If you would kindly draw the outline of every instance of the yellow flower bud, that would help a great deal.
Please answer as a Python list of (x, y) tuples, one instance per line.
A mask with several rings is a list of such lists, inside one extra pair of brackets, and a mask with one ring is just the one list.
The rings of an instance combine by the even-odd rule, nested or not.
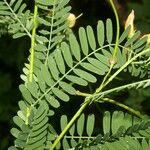
[(134, 22), (135, 14), (134, 16), (134, 11), (133, 9), (127, 18), (125, 24), (125, 30), (130, 24), (131, 28), (128, 36), (130, 38), (134, 35), (135, 31), (134, 26)]
[(150, 34), (146, 34), (141, 37), (142, 38), (147, 37), (147, 44), (150, 44)]
[(69, 28), (75, 27), (74, 26), (76, 22), (76, 16), (74, 14), (70, 13), (67, 19), (68, 25)]

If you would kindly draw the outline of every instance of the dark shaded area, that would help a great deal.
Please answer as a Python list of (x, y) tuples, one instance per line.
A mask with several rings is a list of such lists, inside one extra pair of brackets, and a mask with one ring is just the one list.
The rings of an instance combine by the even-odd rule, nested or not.
[[(21, 82), (20, 75), (22, 73), (22, 69), (27, 59), (29, 53), (30, 43), (29, 39), (23, 38), (14, 40), (8, 35), (3, 35), (0, 39), (0, 150), (4, 150), (8, 148), (13, 142), (13, 138), (10, 133), (10, 130), (13, 126), (13, 122), (12, 118), (16, 113), (18, 109), (18, 101), (22, 99), (21, 95), (19, 91), (18, 87)], [(70, 4), (72, 7), (72, 12), (77, 16), (83, 13), (82, 17), (78, 19), (74, 30), (75, 34), (80, 26), (85, 26), (89, 24), (93, 26), (96, 26), (98, 20), (104, 20), (107, 18), (112, 18), (115, 24), (114, 15), (112, 11), (108, 2), (100, 0), (71, 0)], [(144, 89), (146, 90), (141, 90), (115, 93), (114, 95), (110, 95), (112, 96), (121, 102), (125, 101), (125, 103), (148, 114), (150, 111), (150, 103), (148, 100), (150, 97), (150, 89)], [(123, 1), (121, 0), (116, 2), (117, 6), (121, 20), (122, 25), (124, 23), (123, 19), (127, 16), (127, 12), (128, 8), (132, 9), (133, 7), (137, 8), (136, 12), (140, 11), (137, 7), (138, 3), (142, 9), (143, 3), (147, 1), (145, 0), (142, 4), (140, 0), (133, 4), (129, 4), (130, 0), (126, 1), (126, 0)], [(102, 114), (104, 110), (108, 110), (121, 109), (111, 104), (99, 104), (103, 109), (100, 110)], [(96, 105), (92, 105), (84, 112), (92, 112), (97, 113), (98, 109)], [(81, 98), (74, 106), (74, 110), (71, 110), (72, 116), (74, 112), (75, 112), (82, 101)], [(123, 77), (126, 75), (120, 75), (120, 79), (125, 78), (127, 83), (132, 80), (136, 80), (135, 78), (127, 77)], [(119, 85), (123, 80), (115, 80), (115, 85)], [(66, 108), (67, 111), (72, 105), (71, 101)], [(148, 22), (148, 26), (150, 27), (150, 23), (147, 18), (146, 23)], [(58, 116), (62, 114), (61, 107)], [(150, 15), (145, 17), (150, 19)], [(148, 29), (145, 29), (144, 32), (148, 31)], [(140, 26), (143, 26), (142, 21)], [(140, 18), (138, 15), (138, 21)], [(32, 6), (30, 5), (29, 9)], [(150, 9), (150, 4), (149, 7)]]

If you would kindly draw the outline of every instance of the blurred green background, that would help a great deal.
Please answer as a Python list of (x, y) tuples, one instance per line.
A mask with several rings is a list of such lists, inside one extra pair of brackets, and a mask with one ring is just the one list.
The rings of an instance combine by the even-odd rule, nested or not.
[[(2, 33), (1, 30), (4, 26), (0, 23), (0, 150), (6, 150), (9, 145), (13, 144), (13, 138), (10, 133), (10, 129), (13, 127), (13, 123), (12, 118), (16, 113), (18, 109), (18, 104), (17, 106), (18, 101), (22, 99), (21, 95), (19, 91), (18, 87), (22, 82), (20, 78), (20, 75), (25, 62), (27, 62), (27, 58), (29, 54), (30, 42), (26, 37), (20, 39), (14, 40), (11, 36), (6, 33)], [(114, 22), (114, 15), (107, 0), (71, 0), (70, 4), (72, 7), (72, 12), (77, 16), (82, 13), (84, 13), (82, 17), (78, 19), (76, 25), (73, 30), (76, 34), (76, 32), (80, 26), (85, 26), (89, 24), (93, 26), (96, 26), (98, 20), (104, 20), (107, 18), (112, 18)], [(115, 0), (119, 15), (121, 23), (123, 30), (123, 26), (125, 19), (131, 10), (134, 9), (135, 13), (136, 21), (135, 19), (136, 28), (144, 33), (150, 33), (150, 12), (149, 14), (150, 6), (150, 0)], [(131, 90), (126, 92), (122, 92), (112, 96), (115, 97), (122, 102), (123, 102), (144, 113), (150, 115), (150, 88), (142, 90)], [(103, 106), (107, 108), (111, 106), (106, 104), (107, 105)], [(131, 77), (130, 80), (137, 80)], [(30, 2), (28, 0), (24, 0), (28, 2), (26, 3)], [(115, 107), (111, 109), (116, 109)], [(31, 7), (31, 3), (30, 4)]]

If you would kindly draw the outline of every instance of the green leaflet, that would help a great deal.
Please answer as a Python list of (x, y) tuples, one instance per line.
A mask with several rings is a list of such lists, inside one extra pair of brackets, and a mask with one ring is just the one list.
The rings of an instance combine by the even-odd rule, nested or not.
[(64, 130), (67, 125), (68, 124), (67, 117), (66, 115), (62, 115), (60, 121), (61, 129), (63, 132), (63, 128)]
[(43, 78), (47, 85), (48, 84), (50, 86), (52, 86), (54, 82), (51, 77), (48, 69), (44, 64), (42, 67), (41, 65), (41, 73)]
[(109, 63), (110, 58), (112, 58), (112, 53), (109, 53), (111, 52), (105, 49), (102, 49), (103, 54), (107, 59)]
[(107, 66), (109, 66), (109, 61), (108, 57), (98, 53), (95, 53), (96, 58), (100, 61)]
[(99, 69), (102, 73), (103, 75), (105, 71), (106, 72), (107, 72), (109, 68), (105, 65), (102, 63), (100, 63), (102, 62), (94, 58), (90, 58), (89, 56), (88, 60), (91, 64)]
[(97, 28), (97, 34), (98, 42), (100, 46), (103, 46), (105, 38), (105, 34), (104, 36), (105, 32), (104, 29), (104, 25), (103, 21), (98, 21)]
[(68, 17), (68, 14), (64, 14), (64, 17), (63, 17), (59, 19), (55, 21), (57, 22), (54, 22), (53, 27), (54, 25), (54, 27), (59, 25), (65, 22), (66, 22), (66, 18)]
[(85, 117), (83, 113), (78, 120), (77, 123), (77, 132), (81, 137), (84, 129), (84, 125)]
[(79, 29), (79, 36), (81, 48), (84, 54), (84, 55), (88, 55), (88, 51), (89, 51), (87, 37), (86, 32), (84, 28), (82, 27), (80, 28)]
[(110, 122), (111, 124), (110, 119), (110, 113), (106, 111), (104, 114), (103, 121), (103, 130), (104, 134), (109, 133), (111, 128), (110, 127)]
[(57, 108), (61, 105), (60, 104), (57, 99), (54, 98), (54, 97), (47, 94), (46, 93), (45, 97), (49, 104), (55, 108)]
[(70, 34), (69, 38), (70, 46), (72, 53), (77, 60), (80, 61), (81, 57), (80, 55), (80, 51), (81, 51), (77, 40), (74, 34)]
[(66, 138), (64, 138), (62, 142), (63, 148), (64, 149), (69, 149), (70, 147), (68, 142)]
[(53, 88), (52, 91), (58, 98), (66, 102), (69, 101), (69, 96), (62, 91), (57, 88)]
[(31, 135), (31, 137), (35, 137), (39, 135), (45, 131), (48, 127), (48, 125), (46, 125), (42, 128), (38, 129), (38, 130), (33, 132), (29, 135)]
[(46, 88), (46, 84), (45, 81), (47, 81), (47, 77), (44, 82), (43, 76), (41, 71), (39, 71), (37, 75), (39, 87), (42, 92), (45, 92)]
[(25, 9), (27, 5), (25, 4), (26, 3), (22, 4), (18, 12), (19, 17), (21, 14)]
[[(55, 16), (54, 17), (55, 19), (59, 19), (60, 18), (64, 15), (68, 13), (71, 9), (71, 6), (67, 6), (57, 12)], [(59, 29), (59, 28), (58, 27), (58, 29)]]
[(112, 42), (113, 36), (113, 32), (112, 21), (109, 19), (107, 19), (106, 24), (106, 34), (107, 42), (110, 44)]
[(130, 31), (131, 27), (132, 26), (128, 26), (126, 29), (125, 31), (124, 29), (124, 31), (121, 35), (119, 39), (119, 43), (123, 42), (127, 37)]
[(40, 17), (37, 17), (37, 21), (41, 24), (44, 24), (46, 26), (50, 26), (51, 25), (50, 22)]
[(81, 77), (82, 78), (88, 81), (88, 82), (92, 82), (92, 83), (96, 82), (97, 79), (92, 75), (87, 72), (80, 69), (74, 69), (74, 73)]
[(77, 76), (71, 75), (67, 75), (66, 78), (70, 81), (79, 85), (83, 86), (87, 86), (88, 82), (85, 80)]
[(60, 4), (59, 2), (57, 7), (56, 10), (59, 10), (65, 7), (65, 4), (66, 6), (69, 2), (69, 0), (64, 0), (60, 2)]
[(127, 47), (132, 44), (134, 43), (132, 42), (135, 42), (139, 37), (141, 33), (139, 32), (141, 31), (137, 31), (133, 36), (132, 38), (128, 40), (125, 44), (125, 47)]
[(37, 83), (33, 80), (32, 82), (27, 83), (27, 87), (30, 92), (33, 96), (33, 97), (38, 98), (38, 87)]
[(88, 116), (87, 120), (87, 124), (86, 128), (87, 134), (89, 137), (92, 135), (94, 127), (95, 122), (95, 118), (94, 114), (92, 114)]
[(22, 148), (20, 147), (25, 147), (25, 141), (24, 141), (17, 139), (15, 141), (15, 146), (19, 147)]
[(48, 6), (53, 5), (59, 3), (58, 0), (43, 0), (45, 1), (41, 0), (36, 0), (37, 3)]
[[(59, 34), (59, 33), (64, 31), (67, 27), (67, 26), (66, 22), (65, 24), (58, 28), (54, 30), (53, 29), (53, 34)], [(52, 46), (51, 47), (52, 49)]]
[(117, 63), (118, 67), (120, 67), (126, 63), (127, 59), (127, 57), (126, 50), (123, 49), (121, 53), (121, 50), (118, 48), (119, 49), (117, 55)]
[(14, 12), (16, 12), (19, 8), (22, 2), (22, 0), (18, 0), (15, 5), (14, 8)]
[(74, 139), (71, 139), (71, 146), (74, 147), (78, 144), (77, 143)]
[(59, 70), (62, 74), (65, 74), (66, 69), (63, 58), (62, 54), (59, 48), (58, 50), (56, 50), (54, 54), (57, 66)]
[[(72, 135), (73, 136), (75, 132), (75, 124), (73, 124), (69, 131), (70, 135)], [(75, 142), (73, 139), (72, 142), (72, 143), (76, 143)], [(75, 144), (73, 144), (73, 145), (74, 145)]]
[(48, 63), (49, 69), (54, 79), (57, 80), (59, 79), (59, 72), (56, 65), (54, 58), (50, 55), (48, 58)]
[(30, 104), (34, 103), (35, 101), (32, 97), (30, 93), (26, 87), (24, 86), (26, 85), (20, 85), (19, 88), (25, 100)]
[(20, 117), (16, 116), (12, 118), (14, 119), (13, 120), (16, 125), (20, 127), (24, 124), (24, 122)]
[(47, 123), (48, 119), (48, 117), (44, 117), (44, 119), (42, 120), (43, 121), (38, 124), (35, 124), (33, 128), (33, 131), (35, 131), (39, 129)]
[(89, 63), (82, 63), (81, 66), (89, 71), (90, 71), (99, 75), (104, 75), (106, 73), (104, 72), (93, 65)]
[(70, 52), (69, 47), (66, 43), (63, 42), (61, 45), (61, 47), (63, 54), (65, 60), (67, 64), (70, 68), (73, 67), (73, 62), (72, 57)]
[(123, 112), (119, 113), (118, 112), (114, 112), (112, 116), (113, 120), (112, 118), (112, 133), (115, 134), (119, 128), (120, 126), (120, 124), (124, 123), (122, 122), (124, 117), (124, 116)]
[(16, 39), (21, 37), (27, 34), (25, 33), (17, 33), (13, 35), (13, 38)]
[(145, 37), (139, 40), (135, 43), (133, 44), (132, 49), (137, 49), (138, 48), (147, 42), (147, 37)]
[(19, 101), (18, 104), (21, 111), (24, 112), (24, 116), (27, 109), (27, 106), (24, 101)]
[(86, 31), (87, 31), (87, 35), (89, 43), (90, 46), (92, 50), (95, 50), (96, 48), (96, 43), (95, 36), (93, 30), (91, 26), (87, 26)]
[(45, 59), (45, 55), (43, 53), (39, 52), (35, 52), (35, 54), (36, 58), (40, 60), (44, 60)]
[(75, 95), (76, 91), (71, 85), (65, 82), (60, 82), (59, 84), (61, 88), (67, 92), (72, 95)]

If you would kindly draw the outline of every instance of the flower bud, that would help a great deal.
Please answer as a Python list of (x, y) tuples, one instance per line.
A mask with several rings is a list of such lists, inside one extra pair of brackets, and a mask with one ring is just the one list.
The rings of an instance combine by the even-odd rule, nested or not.
[(130, 31), (128, 35), (129, 39), (130, 38), (134, 35), (135, 31), (134, 26), (134, 22), (135, 14), (134, 16), (134, 11), (133, 9), (127, 18), (125, 24), (125, 30), (130, 24), (131, 28)]
[(141, 37), (142, 38), (147, 37), (147, 44), (150, 44), (150, 34), (146, 34)]
[(74, 14), (70, 13), (67, 19), (68, 25), (69, 28), (75, 27), (74, 26), (76, 22), (76, 16)]

